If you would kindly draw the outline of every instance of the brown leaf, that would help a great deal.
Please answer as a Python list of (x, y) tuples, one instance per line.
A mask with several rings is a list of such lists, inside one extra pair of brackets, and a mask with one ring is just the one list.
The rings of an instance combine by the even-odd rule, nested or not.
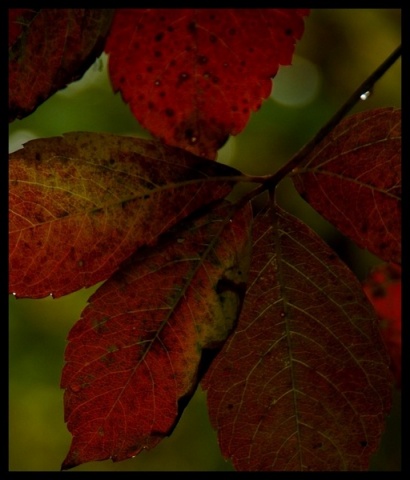
[(202, 383), (207, 392), (210, 418), (218, 433), (221, 450), (224, 456), (231, 458), (236, 469), (249, 471), (314, 470), (332, 471), (368, 469), (370, 455), (377, 449), (391, 401), (391, 381), (386, 353), (381, 340), (374, 311), (364, 295), (360, 283), (324, 242), (304, 224), (279, 208), (274, 214), (268, 210), (256, 217), (253, 228), (253, 252), (247, 292), (238, 325), (211, 366)]
[(9, 9), (9, 123), (17, 118), (21, 119), (29, 114), (54, 93), (64, 87), (69, 83), (80, 78), (93, 62), (97, 56), (102, 53), (106, 36), (112, 21), (114, 11), (110, 9), (49, 9)]
[(173, 233), (164, 235), (156, 247), (143, 249), (135, 255), (93, 295), (80, 320), (70, 331), (61, 385), (65, 390), (65, 417), (73, 438), (71, 449), (63, 465), (66, 470), (84, 462), (111, 458), (115, 461), (123, 460), (139, 453), (143, 449), (152, 448), (171, 432), (196, 388), (203, 349), (219, 348), (235, 324), (242, 302), (249, 266), (251, 241), (250, 228), (252, 216), (250, 205), (234, 214), (232, 207), (224, 205), (179, 227)]
[(314, 149), (306, 164), (294, 171), (293, 181), (299, 193), (322, 215), (345, 235), (354, 241), (359, 247), (364, 248), (386, 261), (401, 263), (401, 109), (389, 108), (381, 108), (356, 114), (344, 119), (325, 140)]
[(41, 298), (52, 293), (56, 297), (90, 286), (109, 277), (127, 257), (142, 245), (153, 244), (158, 236), (198, 207), (225, 196), (232, 189), (232, 183), (227, 181), (206, 181), (217, 175), (231, 176), (239, 173), (235, 169), (199, 158), (185, 151), (151, 141), (113, 135), (79, 132), (57, 137), (34, 140), (9, 156), (9, 291), (19, 297)]

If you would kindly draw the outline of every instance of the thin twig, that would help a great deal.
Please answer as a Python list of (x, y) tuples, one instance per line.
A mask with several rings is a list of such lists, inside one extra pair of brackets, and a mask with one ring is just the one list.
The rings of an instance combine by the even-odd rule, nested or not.
[[(361, 99), (361, 95), (372, 90), (375, 84), (383, 75), (395, 62), (401, 55), (401, 45), (359, 86), (356, 90), (337, 112), (333, 116), (318, 132), (310, 141), (306, 144), (282, 167), (264, 182), (265, 189), (272, 189), (287, 175), (295, 168), (300, 165), (316, 146), (338, 125), (343, 118)], [(255, 191), (259, 190), (258, 187)]]

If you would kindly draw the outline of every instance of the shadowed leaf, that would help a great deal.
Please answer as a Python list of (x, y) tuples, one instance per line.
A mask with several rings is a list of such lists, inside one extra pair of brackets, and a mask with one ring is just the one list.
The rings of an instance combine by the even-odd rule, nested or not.
[(116, 13), (105, 50), (109, 55), (109, 72), (114, 91), (120, 91), (138, 121), (154, 135), (168, 144), (180, 147), (207, 158), (215, 158), (217, 151), (230, 135), (235, 135), (242, 131), (249, 119), (250, 113), (260, 108), (261, 102), (269, 96), (272, 85), (271, 78), (275, 76), (280, 65), (290, 65), (296, 41), (301, 38), (304, 28), (303, 17), (309, 13), (306, 9), (119, 9)]
[(54, 93), (64, 87), (69, 83), (80, 78), (103, 50), (104, 44), (113, 16), (113, 10), (107, 9), (9, 9), (9, 122), (17, 118), (21, 119), (29, 114)]
[(70, 332), (61, 385), (65, 390), (65, 418), (74, 440), (62, 468), (67, 469), (85, 462), (111, 458), (115, 462), (137, 455), (142, 449), (152, 448), (173, 430), (183, 410), (197, 387), (199, 366), (203, 349), (219, 348), (235, 324), (241, 306), (249, 267), (251, 240), (250, 230), (252, 215), (249, 205), (234, 214), (232, 208), (225, 204), (161, 237), (157, 246), (143, 249), (127, 261), (92, 297), (81, 318)]
[(216, 175), (232, 176), (239, 173), (235, 169), (196, 157), (186, 151), (145, 140), (112, 135), (80, 132), (28, 142), (23, 148), (9, 155), (9, 291), (19, 297), (41, 298), (51, 293), (56, 297), (90, 286), (109, 277), (128, 256), (141, 246), (154, 243), (157, 236), (200, 206), (223, 197), (231, 191), (232, 185), (229, 181), (205, 181)]
[(401, 109), (382, 108), (356, 114), (344, 119), (323, 142), (316, 147), (311, 154), (307, 163), (294, 171), (293, 181), (298, 191), (308, 202), (314, 208), (345, 235), (354, 241), (359, 247), (365, 248), (385, 261), (401, 264)]
[(256, 217), (253, 226), (253, 252), (247, 292), (238, 325), (214, 361), (201, 384), (207, 390), (210, 418), (218, 433), (221, 450), (224, 456), (231, 458), (236, 469), (250, 471), (313, 470), (317, 471), (362, 470), (368, 468), (370, 455), (377, 449), (391, 401), (391, 385), (387, 357), (380, 336), (373, 308), (366, 299), (360, 284), (350, 271), (318, 236), (299, 220), (279, 209), (274, 213), (268, 210)]

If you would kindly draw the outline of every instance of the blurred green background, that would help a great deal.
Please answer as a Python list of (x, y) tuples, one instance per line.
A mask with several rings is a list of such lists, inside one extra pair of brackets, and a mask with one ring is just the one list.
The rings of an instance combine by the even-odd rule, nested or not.
[[(248, 173), (265, 174), (274, 172), (308, 141), (360, 84), (401, 42), (401, 9), (326, 9), (313, 11), (306, 21), (305, 34), (297, 45), (292, 67), (282, 67), (275, 80), (271, 96), (257, 113), (253, 114), (245, 130), (238, 136), (230, 139), (221, 150), (218, 159)], [(9, 471), (58, 471), (68, 451), (71, 439), (63, 419), (63, 393), (59, 388), (67, 335), (97, 286), (56, 300), (51, 299), (33, 300), (9, 298)], [(54, 95), (27, 118), (9, 125), (9, 151), (13, 151), (32, 138), (58, 135), (68, 131), (102, 131), (148, 137), (148, 133), (140, 127), (119, 95), (112, 92), (106, 70), (106, 58), (103, 54), (81, 79)], [(233, 470), (231, 464), (220, 456), (216, 434), (209, 424), (204, 393), (198, 390), (172, 435), (154, 449), (124, 462), (93, 462), (77, 467), (72, 471), (200, 471)], [(358, 248), (342, 237), (295, 193), (290, 182), (286, 180), (278, 188), (279, 202), (283, 207), (309, 224), (331, 245), (362, 280), (379, 260)], [(394, 391), (394, 403), (379, 452), (373, 458), (371, 470), (396, 471), (401, 470), (401, 391)], [(397, 61), (377, 84), (369, 99), (359, 104), (353, 111), (370, 109), (382, 106), (401, 106), (401, 62)]]

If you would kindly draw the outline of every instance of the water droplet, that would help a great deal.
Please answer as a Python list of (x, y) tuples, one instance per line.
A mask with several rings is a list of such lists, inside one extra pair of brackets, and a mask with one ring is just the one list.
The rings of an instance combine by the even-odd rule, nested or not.
[(154, 83), (155, 86), (160, 86), (161, 85), (161, 81), (160, 80), (156, 80)]
[(11, 293), (14, 295), (12, 296), (16, 296), (16, 292)]
[(281, 312), (280, 315), (283, 319), (286, 315), (285, 312)]
[(190, 142), (193, 144), (197, 142), (197, 137), (193, 136), (190, 138)]
[(49, 294), (50, 297), (53, 297), (53, 293), (51, 291)]
[(363, 101), (367, 100), (370, 97), (372, 93), (369, 89), (368, 91), (367, 91), (360, 95), (360, 99)]

